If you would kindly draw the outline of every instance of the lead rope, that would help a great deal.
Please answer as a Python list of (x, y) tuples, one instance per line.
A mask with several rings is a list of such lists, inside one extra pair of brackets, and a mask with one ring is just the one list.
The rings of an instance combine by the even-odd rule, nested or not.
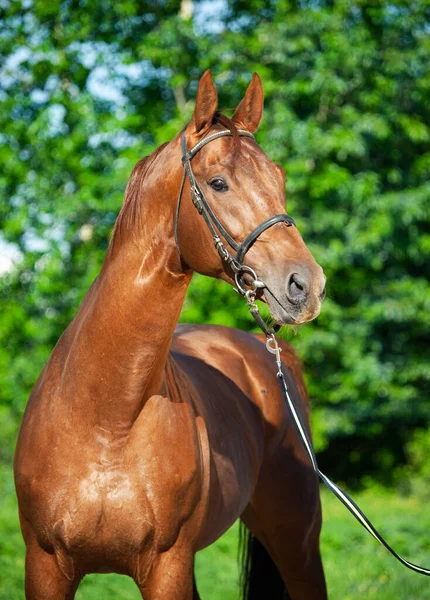
[[(204, 145), (220, 137), (233, 135), (231, 131), (219, 131), (203, 139), (187, 152), (185, 134), (182, 139), (183, 159), (184, 170), (175, 214), (174, 231), (175, 242), (180, 256), (182, 258), (178, 237), (178, 223), (181, 199), (187, 174), (190, 181), (190, 190), (193, 202), (197, 210), (204, 218), (213, 238), (215, 247), (222, 260), (229, 264), (234, 274), (236, 289), (238, 293), (245, 297), (250, 313), (267, 338), (266, 349), (274, 355), (277, 366), (277, 376), (283, 396), (301, 441), (311, 461), (314, 470), (328, 488), (346, 507), (361, 525), (395, 557), (402, 564), (415, 572), (425, 575), (430, 576), (430, 570), (419, 566), (405, 560), (393, 550), (373, 526), (361, 510), (349, 496), (319, 470), (312, 444), (297, 410), (288, 392), (288, 388), (283, 375), (280, 355), (281, 351), (275, 336), (278, 326), (268, 327), (261, 316), (258, 307), (255, 302), (258, 289), (266, 287), (252, 268), (241, 263), (245, 254), (251, 245), (261, 233), (276, 223), (282, 221), (286, 221), (289, 226), (295, 223), (287, 214), (273, 216), (251, 232), (240, 246), (234, 241), (216, 217), (204, 197), (196, 181), (190, 165), (190, 160)], [(231, 247), (238, 251), (236, 258), (232, 256), (217, 233), (216, 228)], [(251, 282), (248, 290), (243, 277), (244, 273), (250, 276)], [(238, 130), (240, 135), (253, 138), (252, 134), (244, 130)]]
[(255, 291), (251, 289), (245, 295), (250, 312), (267, 337), (266, 344), (267, 350), (274, 355), (277, 368), (277, 378), (286, 404), (300, 439), (309, 457), (315, 472), (329, 489), (344, 505), (362, 526), (381, 544), (402, 564), (413, 571), (430, 577), (430, 570), (414, 564), (404, 559), (392, 549), (349, 495), (333, 482), (323, 473), (319, 469), (311, 441), (309, 437), (300, 415), (294, 403), (289, 394), (287, 385), (282, 370), (281, 351), (273, 330), (269, 330), (263, 320), (255, 303)]

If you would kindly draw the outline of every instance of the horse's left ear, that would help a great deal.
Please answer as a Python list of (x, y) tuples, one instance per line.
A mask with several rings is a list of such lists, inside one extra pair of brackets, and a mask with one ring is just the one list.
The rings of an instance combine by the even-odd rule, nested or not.
[(244, 97), (237, 107), (233, 116), (233, 120), (239, 128), (242, 128), (253, 133), (258, 129), (263, 113), (264, 99), (264, 93), (261, 79), (257, 73), (253, 73), (251, 82), (247, 89)]

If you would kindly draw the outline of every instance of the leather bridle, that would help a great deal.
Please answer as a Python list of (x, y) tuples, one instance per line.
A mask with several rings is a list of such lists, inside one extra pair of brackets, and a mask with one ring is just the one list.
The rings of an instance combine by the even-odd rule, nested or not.
[[(181, 199), (186, 177), (189, 177), (192, 201), (199, 213), (203, 216), (212, 236), (216, 248), (222, 260), (229, 265), (234, 273), (237, 291), (246, 298), (250, 312), (259, 326), (266, 335), (266, 349), (274, 355), (277, 368), (277, 376), (281, 391), (302, 444), (309, 458), (313, 469), (327, 487), (344, 505), (364, 528), (394, 556), (402, 564), (413, 571), (425, 575), (430, 576), (430, 570), (405, 560), (386, 542), (352, 498), (320, 471), (309, 435), (300, 413), (289, 393), (283, 370), (280, 356), (281, 350), (275, 335), (278, 327), (268, 328), (261, 316), (255, 303), (257, 289), (266, 287), (252, 268), (242, 263), (245, 254), (262, 233), (277, 223), (284, 222), (289, 226), (295, 225), (294, 220), (286, 214), (278, 214), (268, 219), (257, 227), (239, 244), (234, 240), (213, 212), (196, 180), (191, 167), (190, 161), (201, 148), (210, 142), (224, 136), (233, 136), (232, 131), (224, 130), (212, 134), (204, 138), (190, 150), (186, 150), (186, 138), (184, 133), (182, 140), (182, 161), (184, 168), (184, 172), (177, 203), (174, 227), (175, 240), (178, 251), (181, 256), (178, 238), (178, 222)], [(246, 289), (246, 285), (242, 278), (245, 273), (251, 276), (250, 289)], [(239, 136), (254, 138), (249, 131), (238, 129)], [(235, 257), (230, 253), (222, 240), (221, 236), (236, 253)]]
[[(266, 220), (255, 228), (240, 244), (236, 242), (216, 216), (204, 195), (196, 179), (191, 166), (191, 160), (205, 145), (219, 138), (227, 136), (233, 136), (233, 132), (229, 130), (221, 130), (213, 133), (205, 137), (188, 151), (185, 132), (182, 137), (182, 162), (184, 171), (177, 202), (174, 228), (175, 240), (180, 256), (181, 254), (178, 237), (178, 222), (182, 195), (186, 177), (188, 176), (192, 201), (198, 211), (203, 217), (212, 236), (216, 250), (221, 258), (230, 268), (234, 274), (237, 291), (243, 296), (250, 297), (242, 276), (246, 273), (252, 278), (251, 286), (254, 292), (254, 300), (256, 289), (265, 287), (264, 283), (257, 276), (254, 270), (243, 262), (246, 253), (262, 233), (277, 223), (285, 222), (288, 227), (295, 224), (294, 220), (288, 215), (284, 213), (275, 215)], [(254, 139), (252, 133), (242, 129), (237, 129), (239, 136)], [(236, 252), (236, 256), (232, 255), (225, 244), (224, 240)]]

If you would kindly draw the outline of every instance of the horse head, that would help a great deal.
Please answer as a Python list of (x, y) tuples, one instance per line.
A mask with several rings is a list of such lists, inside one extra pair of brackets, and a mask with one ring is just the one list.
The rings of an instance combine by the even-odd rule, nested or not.
[(177, 212), (176, 239), (184, 263), (197, 272), (234, 283), (234, 274), (244, 263), (249, 269), (242, 269), (244, 283), (251, 283), (250, 273), (258, 274), (257, 296), (267, 303), (272, 317), (277, 324), (300, 324), (314, 319), (319, 313), (325, 293), (325, 277), (321, 268), (310, 253), (293, 221), (285, 212), (285, 172), (281, 166), (271, 161), (251, 136), (259, 126), (263, 111), (263, 87), (259, 76), (255, 72), (244, 97), (236, 109), (231, 119), (217, 112), (218, 98), (209, 70), (200, 79), (194, 113), (182, 136), (183, 161), (188, 179), (184, 175), (183, 200)]

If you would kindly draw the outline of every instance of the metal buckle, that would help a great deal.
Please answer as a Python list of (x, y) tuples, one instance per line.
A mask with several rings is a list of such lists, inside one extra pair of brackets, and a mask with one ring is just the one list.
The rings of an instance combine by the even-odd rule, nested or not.
[(200, 192), (198, 188), (194, 185), (191, 185), (190, 188), (192, 199), (194, 205), (200, 214), (202, 214), (203, 210), (203, 208), (202, 204), (200, 200)]
[(224, 260), (228, 260), (229, 256), (229, 253), (227, 249), (222, 241), (219, 237), (215, 235), (213, 238), (215, 247), (220, 257)]

